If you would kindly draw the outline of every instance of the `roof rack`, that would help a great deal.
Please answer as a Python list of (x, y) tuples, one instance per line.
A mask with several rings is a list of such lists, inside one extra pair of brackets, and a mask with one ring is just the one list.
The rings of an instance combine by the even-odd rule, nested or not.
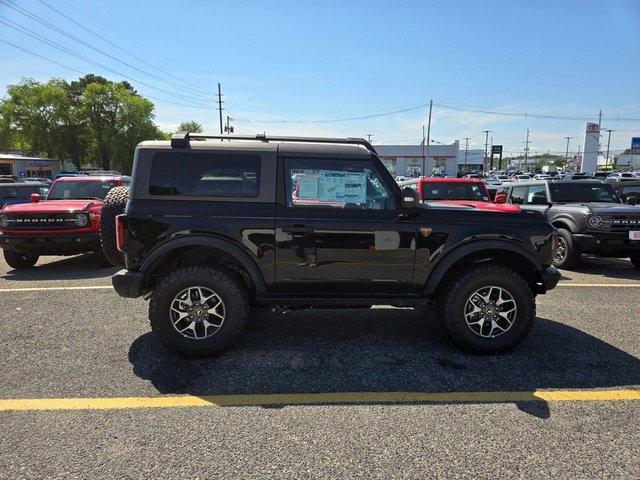
[(183, 132), (178, 132), (171, 135), (171, 148), (185, 148), (190, 146), (190, 140), (218, 139), (223, 140), (243, 140), (269, 142), (269, 141), (286, 142), (315, 143), (340, 144), (346, 144), (359, 145), (363, 146), (372, 153), (377, 154), (375, 148), (366, 140), (362, 138), (354, 138), (350, 137), (346, 138), (307, 137), (287, 136), (274, 136), (263, 134), (258, 134), (254, 136), (248, 135), (213, 135), (197, 133)]

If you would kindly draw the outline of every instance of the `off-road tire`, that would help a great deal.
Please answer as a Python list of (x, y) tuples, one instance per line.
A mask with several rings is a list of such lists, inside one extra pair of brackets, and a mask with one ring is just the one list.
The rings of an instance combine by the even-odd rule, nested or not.
[(570, 231), (559, 227), (558, 232), (558, 242), (564, 242), (566, 249), (566, 254), (562, 260), (558, 260), (555, 256), (553, 260), (553, 265), (558, 268), (565, 269), (570, 269), (578, 266), (581, 260), (581, 253), (578, 247), (574, 241)]
[(129, 186), (119, 186), (111, 189), (106, 196), (103, 203), (101, 214), (100, 237), (101, 248), (105, 258), (114, 266), (125, 267), (124, 254), (117, 249), (116, 241), (115, 218), (118, 215), (123, 214), (129, 197)]
[[(534, 296), (528, 284), (518, 273), (511, 269), (500, 265), (492, 264), (476, 264), (456, 273), (455, 277), (448, 279), (442, 288), (437, 302), (438, 316), (441, 330), (460, 348), (473, 353), (488, 354), (507, 352), (515, 347), (526, 338), (534, 322), (536, 311)], [(467, 301), (476, 290), (487, 286), (498, 286), (508, 291), (515, 301), (517, 310), (511, 327), (504, 333), (494, 338), (482, 337), (471, 330), (465, 321), (464, 310)]]
[(633, 264), (636, 269), (640, 269), (640, 256), (634, 256), (630, 257), (631, 264)]
[[(149, 310), (149, 316), (152, 330), (166, 347), (181, 355), (191, 357), (204, 357), (218, 355), (222, 353), (235, 342), (245, 327), (249, 314), (249, 300), (245, 288), (238, 283), (234, 278), (222, 270), (213, 267), (197, 266), (191, 266), (178, 269), (159, 280), (150, 299)], [(197, 340), (183, 336), (172, 325), (169, 313), (172, 301), (185, 288), (199, 286), (209, 288), (218, 294), (224, 303), (225, 309), (225, 316), (223, 324), (216, 333), (205, 339)]]
[(40, 256), (31, 254), (23, 254), (15, 252), (8, 250), (4, 250), (4, 256), (5, 260), (9, 266), (16, 270), (23, 269), (32, 268), (37, 262)]

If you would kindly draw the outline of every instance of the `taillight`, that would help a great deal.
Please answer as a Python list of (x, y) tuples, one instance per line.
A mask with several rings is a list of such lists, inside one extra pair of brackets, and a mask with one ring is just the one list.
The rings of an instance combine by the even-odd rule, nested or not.
[(116, 246), (119, 251), (124, 251), (125, 237), (125, 216), (126, 215), (122, 214), (115, 217), (116, 241)]

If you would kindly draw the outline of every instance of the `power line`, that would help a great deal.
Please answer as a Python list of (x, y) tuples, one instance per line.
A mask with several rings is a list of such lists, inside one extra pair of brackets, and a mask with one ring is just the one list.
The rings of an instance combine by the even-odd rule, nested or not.
[[(68, 54), (102, 69), (123, 77), (132, 81), (177, 98), (183, 97), (190, 101), (190, 97), (186, 97), (158, 87), (129, 76), (91, 59), (81, 54), (47, 38), (8, 19), (0, 16), (0, 22), (28, 36)], [(192, 106), (208, 107), (205, 105), (197, 104)]]
[[(128, 51), (122, 48), (113, 42), (80, 23), (54, 7), (45, 1), (43, 0), (37, 0), (50, 9), (74, 24), (122, 52), (132, 57), (150, 67), (170, 77), (178, 80), (184, 84), (189, 85), (189, 83), (170, 73), (165, 71)], [(159, 77), (154, 77), (164, 82), (178, 88), (185, 88), (201, 95), (205, 94), (210, 95), (205, 90), (199, 87), (194, 88), (190, 86), (184, 86), (172, 81), (167, 81), (163, 80)]]
[[(67, 6), (89, 19), (126, 39), (132, 44), (134, 44), (146, 50), (166, 62), (166, 60), (163, 56), (139, 41), (128, 35), (103, 22), (91, 15), (74, 5), (66, 1)], [(195, 84), (163, 70), (158, 67), (148, 64), (159, 71), (186, 84), (194, 87), (206, 94), (209, 95), (208, 90), (199, 85)], [(133, 56), (130, 52), (129, 55)], [(168, 63), (172, 63), (170, 60)]]
[[(72, 40), (100, 53), (105, 56), (146, 75), (159, 79), (156, 75), (149, 73), (102, 50), (88, 43), (77, 37), (66, 32), (55, 25), (28, 11), (14, 4), (12, 0), (0, 0), (0, 2), (27, 17)], [(201, 101), (204, 99), (189, 95), (185, 95), (156, 87), (118, 72), (112, 69), (108, 69), (112, 72), (149, 87), (170, 95), (193, 101)]]
[[(0, 38), (0, 42), (2, 42), (24, 52), (69, 70), (84, 76), (87, 73), (56, 61), (10, 42), (6, 40)], [(202, 107), (196, 106), (175, 102), (157, 97), (154, 97), (149, 95), (145, 95), (145, 97), (151, 99), (163, 102), (177, 105), (192, 108), (200, 108), (213, 109), (213, 107)]]

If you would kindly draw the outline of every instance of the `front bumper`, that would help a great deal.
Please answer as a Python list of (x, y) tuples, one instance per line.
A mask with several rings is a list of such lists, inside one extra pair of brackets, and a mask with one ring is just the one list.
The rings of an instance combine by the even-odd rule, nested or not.
[(561, 277), (561, 273), (555, 268), (550, 266), (540, 272), (541, 290), (544, 290), (537, 293), (544, 293), (549, 290), (553, 289), (558, 283)]
[(38, 255), (70, 255), (82, 253), (94, 250), (100, 247), (98, 233), (80, 234), (74, 235), (70, 233), (52, 235), (50, 234), (37, 235), (31, 234), (0, 234), (0, 248), (13, 251), (20, 253), (26, 253)]
[(640, 241), (631, 241), (628, 237), (628, 232), (603, 232), (601, 233), (573, 234), (573, 239), (578, 246), (581, 252), (616, 257), (625, 257), (633, 255), (640, 255)]
[(143, 286), (144, 274), (141, 272), (132, 271), (124, 269), (119, 271), (112, 276), (112, 284), (119, 296), (126, 298), (137, 298), (146, 293)]

